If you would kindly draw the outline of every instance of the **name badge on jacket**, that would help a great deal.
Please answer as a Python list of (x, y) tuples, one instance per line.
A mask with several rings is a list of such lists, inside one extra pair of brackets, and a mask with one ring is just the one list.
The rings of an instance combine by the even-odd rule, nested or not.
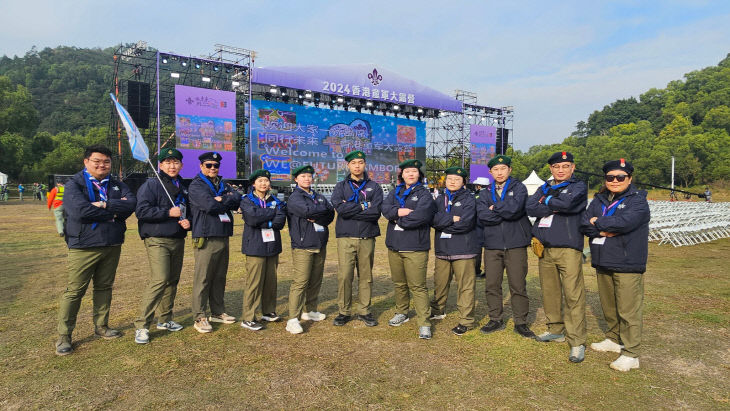
[(538, 227), (541, 228), (550, 228), (553, 220), (554, 214), (549, 216), (541, 218), (539, 224), (538, 222)]

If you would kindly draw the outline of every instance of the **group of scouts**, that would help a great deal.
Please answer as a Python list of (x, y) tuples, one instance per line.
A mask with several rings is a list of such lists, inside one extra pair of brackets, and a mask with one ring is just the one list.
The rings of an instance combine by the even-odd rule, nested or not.
[[(605, 341), (591, 344), (591, 349), (621, 354), (610, 366), (623, 372), (637, 367), (642, 325), (643, 275), (646, 266), (649, 211), (646, 195), (631, 184), (633, 167), (623, 159), (604, 164), (605, 183), (587, 209), (587, 184), (573, 177), (575, 166), (571, 152), (556, 152), (548, 160), (553, 177), (529, 197), (525, 185), (511, 177), (511, 158), (499, 154), (488, 163), (494, 182), (475, 195), (466, 188), (467, 172), (459, 166), (446, 169), (444, 194), (434, 199), (425, 184), (421, 161), (407, 160), (399, 164), (398, 185), (387, 197), (366, 172), (366, 154), (356, 150), (345, 156), (349, 174), (336, 185), (330, 201), (312, 189), (314, 169), (309, 165), (296, 168), (292, 174), (296, 187), (285, 204), (271, 193), (270, 172), (256, 169), (250, 176), (251, 188), (242, 196), (218, 175), (222, 158), (216, 151), (200, 155), (200, 172), (187, 187), (179, 175), (183, 156), (178, 150), (165, 148), (159, 155), (159, 176), (144, 183), (135, 196), (125, 184), (110, 177), (111, 151), (102, 145), (86, 149), (83, 170), (66, 183), (64, 200), (67, 220), (64, 232), (69, 249), (69, 280), (60, 302), (56, 354), (72, 353), (71, 337), (81, 299), (92, 279), (95, 333), (104, 338), (118, 338), (121, 332), (107, 327), (111, 292), (128, 218), (135, 211), (152, 269), (135, 326), (135, 343), (146, 344), (153, 321), (158, 330), (179, 331), (184, 327), (173, 320), (173, 306), (182, 267), (186, 234), (191, 230), (195, 262), (192, 309), (195, 329), (202, 334), (213, 331), (210, 322), (233, 324), (237, 319), (225, 312), (224, 296), (229, 257), (229, 238), (233, 233), (233, 211), (240, 209), (244, 223), (241, 251), (246, 256), (241, 327), (255, 331), (265, 328), (265, 323), (281, 321), (276, 311), (277, 271), (282, 246), (281, 231), (288, 221), (291, 242), (293, 277), (290, 289), (286, 330), (294, 335), (304, 332), (300, 321), (323, 321), (326, 315), (318, 311), (318, 297), (323, 278), (330, 224), (338, 213), (335, 226), (338, 260), (338, 313), (332, 324), (340, 327), (355, 319), (370, 327), (379, 325), (371, 310), (375, 238), (380, 236), (379, 220), (382, 214), (388, 221), (385, 241), (395, 297), (395, 314), (387, 323), (395, 327), (410, 321), (409, 308), (413, 299), (419, 339), (431, 339), (431, 321), (443, 319), (452, 278), (456, 281), (459, 322), (451, 331), (460, 336), (475, 328), (475, 264), (483, 250), (489, 320), (479, 331), (486, 334), (504, 329), (502, 283), (505, 270), (510, 291), (515, 333), (542, 342), (569, 342), (571, 363), (584, 360), (586, 339), (585, 289), (582, 270), (584, 235), (588, 237), (607, 329)], [(528, 246), (539, 256), (539, 274), (548, 331), (536, 336), (528, 326), (529, 301), (526, 288)], [(430, 300), (426, 282), (432, 226), (434, 230), (435, 267), (433, 296)], [(358, 303), (352, 306), (355, 271), (358, 277)]]

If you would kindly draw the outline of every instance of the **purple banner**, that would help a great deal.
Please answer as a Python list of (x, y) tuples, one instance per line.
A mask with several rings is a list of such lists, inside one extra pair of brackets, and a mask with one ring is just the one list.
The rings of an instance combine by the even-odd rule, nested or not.
[(223, 91), (177, 85), (175, 85), (176, 138), (176, 146), (184, 156), (184, 165), (180, 175), (185, 178), (192, 178), (200, 171), (197, 157), (204, 152), (215, 151), (220, 153), (222, 157), (220, 174), (226, 178), (237, 178), (235, 143), (236, 121), (235, 92)]
[(471, 146), (470, 151), (471, 155), (470, 172), (470, 178), (472, 182), (479, 177), (488, 177), (491, 183), (493, 179), (489, 171), (488, 162), (495, 156), (496, 150), (496, 127), (490, 126), (470, 125), (470, 140)]
[(429, 108), (457, 112), (462, 112), (462, 103), (454, 98), (387, 70), (371, 65), (348, 65), (344, 66), (331, 66), (279, 67), (257, 68), (253, 71), (252, 83), (281, 86), (349, 97)]

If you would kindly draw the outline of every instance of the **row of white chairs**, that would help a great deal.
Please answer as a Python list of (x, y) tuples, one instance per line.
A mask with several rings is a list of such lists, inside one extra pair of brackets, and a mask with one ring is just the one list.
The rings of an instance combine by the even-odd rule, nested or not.
[(672, 202), (666, 201), (649, 201), (651, 213), (649, 240), (660, 244), (670, 244), (676, 247), (694, 245), (730, 237), (730, 203), (685, 202), (681, 201)]

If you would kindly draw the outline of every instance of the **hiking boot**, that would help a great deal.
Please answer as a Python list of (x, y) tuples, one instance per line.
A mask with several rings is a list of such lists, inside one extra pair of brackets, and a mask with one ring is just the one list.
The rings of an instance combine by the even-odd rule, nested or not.
[(549, 332), (543, 332), (545, 333), (539, 335), (535, 337), (536, 340), (540, 342), (564, 342), (566, 337), (562, 334), (553, 334)]
[(95, 327), (95, 334), (105, 339), (114, 339), (118, 338), (122, 336), (121, 332), (115, 329), (111, 329), (106, 326), (102, 326), (100, 327)]
[(338, 314), (333, 321), (333, 325), (336, 326), (343, 326), (353, 318), (350, 315)]
[(432, 335), (431, 328), (430, 326), (423, 326), (419, 327), (419, 338), (422, 339), (431, 339)]
[(156, 328), (159, 330), (167, 330), (173, 332), (179, 331), (183, 329), (183, 326), (178, 323), (174, 321), (170, 320), (170, 321), (163, 323), (157, 323)]
[(618, 371), (627, 372), (633, 369), (639, 369), (639, 359), (637, 358), (629, 357), (625, 355), (621, 355), (619, 358), (612, 362), (609, 366), (613, 369)]
[(592, 350), (600, 352), (610, 352), (621, 353), (621, 350), (624, 346), (616, 343), (608, 338), (599, 343), (593, 343), (589, 346)]
[(56, 349), (56, 355), (62, 356), (70, 354), (73, 352), (72, 344), (70, 335), (60, 335), (55, 345)]
[(363, 322), (366, 326), (370, 327), (374, 327), (378, 325), (378, 321), (375, 319), (371, 313), (369, 313), (365, 315), (359, 315), (358, 314), (357, 319)]
[(280, 321), (280, 317), (274, 312), (270, 312), (272, 313), (264, 314), (261, 319), (264, 321), (271, 322), (276, 322)]
[(397, 313), (389, 320), (388, 324), (395, 327), (399, 326), (409, 321), (409, 319), (407, 315), (399, 313)]
[(468, 328), (465, 326), (461, 324), (459, 324), (451, 330), (455, 335), (459, 335), (460, 336), (464, 334), (468, 331)]
[(505, 326), (504, 321), (500, 320), (498, 321), (492, 320), (490, 319), (486, 325), (482, 327), (481, 326), (480, 332), (484, 334), (488, 334), (504, 328)]
[(226, 324), (231, 324), (236, 322), (236, 318), (225, 313), (220, 314), (216, 315), (211, 315), (208, 319), (208, 321)]
[(570, 353), (569, 360), (574, 363), (579, 363), (583, 361), (584, 360), (585, 352), (585, 345), (581, 345), (576, 347), (571, 347)]
[(203, 333), (209, 333), (213, 331), (212, 327), (209, 323), (207, 319), (203, 317), (204, 318), (199, 318), (195, 321), (194, 326), (194, 327), (198, 332)]
[(325, 319), (326, 315), (322, 313), (314, 311), (310, 311), (312, 312), (303, 312), (300, 318), (304, 321), (321, 321)]
[(135, 332), (135, 343), (140, 344), (147, 344), (149, 341), (149, 330), (145, 328), (141, 328), (143, 329), (137, 329)]
[(523, 337), (532, 339), (536, 338), (536, 336), (533, 331), (532, 332), (526, 324), (520, 324), (514, 326), (514, 331)]
[(298, 319), (297, 318), (293, 318), (287, 321), (286, 330), (292, 334), (298, 334), (303, 333), (303, 329)]
[(254, 320), (255, 321), (242, 321), (241, 323), (241, 327), (254, 331), (258, 331), (264, 328), (263, 324), (260, 323)]

